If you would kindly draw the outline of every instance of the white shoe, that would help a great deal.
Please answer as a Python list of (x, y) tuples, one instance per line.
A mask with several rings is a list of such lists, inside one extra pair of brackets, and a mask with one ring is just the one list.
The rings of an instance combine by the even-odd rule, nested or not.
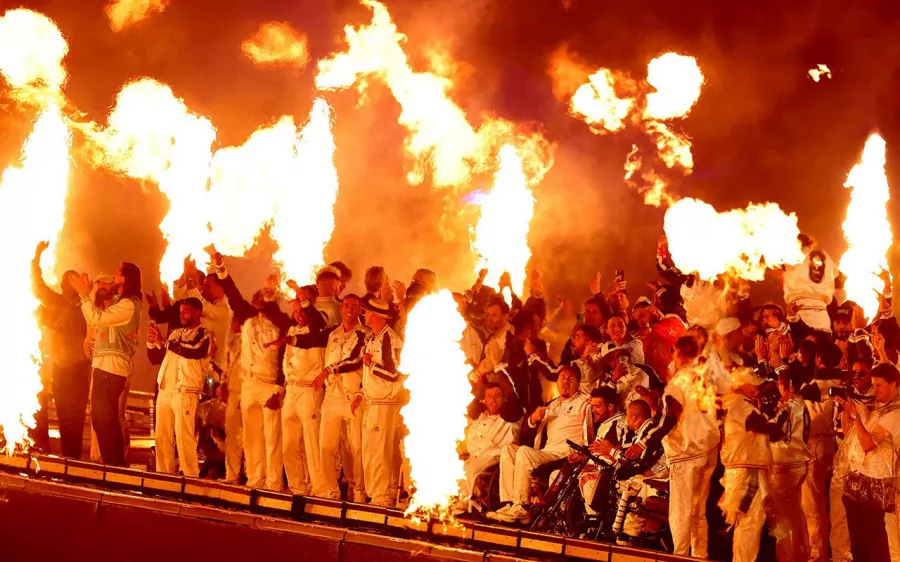
[(469, 506), (467, 501), (458, 501), (451, 505), (449, 509), (450, 513), (454, 516), (458, 516), (464, 513), (469, 513)]
[(486, 513), (485, 517), (490, 520), (501, 521), (501, 517), (506, 515), (512, 508), (512, 504), (508, 504), (496, 511), (493, 511)]
[(325, 499), (341, 501), (341, 496), (339, 492), (333, 490), (329, 490), (324, 492), (325, 493), (321, 496)]
[(514, 503), (506, 512), (497, 512), (497, 520), (506, 523), (514, 523), (529, 524), (531, 521), (531, 513), (520, 505)]
[(353, 502), (362, 504), (366, 503), (367, 497), (365, 492), (361, 490), (355, 490), (353, 493)]

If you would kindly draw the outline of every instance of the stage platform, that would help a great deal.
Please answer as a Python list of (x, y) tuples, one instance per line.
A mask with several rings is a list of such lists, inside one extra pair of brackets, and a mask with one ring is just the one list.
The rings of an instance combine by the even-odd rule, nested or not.
[(690, 560), (660, 553), (525, 531), (507, 527), (466, 522), (448, 526), (438, 522), (409, 520), (402, 512), (357, 504), (262, 491), (208, 481), (113, 467), (46, 456), (0, 456), (0, 535), (3, 539), (3, 561), (39, 562), (60, 560), (202, 562), (217, 560), (306, 560), (318, 562), (354, 562), (458, 560), (463, 561), (561, 560), (617, 562), (638, 562)]

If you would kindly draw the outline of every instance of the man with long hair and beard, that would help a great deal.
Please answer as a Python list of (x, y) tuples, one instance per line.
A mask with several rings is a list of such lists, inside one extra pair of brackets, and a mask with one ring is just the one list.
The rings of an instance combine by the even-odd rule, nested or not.
[(125, 467), (125, 446), (119, 408), (120, 401), (134, 368), (133, 357), (139, 342), (139, 329), (141, 318), (141, 271), (135, 264), (123, 262), (117, 269), (113, 277), (115, 285), (115, 296), (107, 309), (101, 309), (89, 297), (93, 285), (86, 274), (72, 279), (71, 284), (81, 299), (81, 309), (85, 319), (94, 332), (92, 368), (91, 411), (92, 426), (96, 432), (101, 455), (105, 464)]

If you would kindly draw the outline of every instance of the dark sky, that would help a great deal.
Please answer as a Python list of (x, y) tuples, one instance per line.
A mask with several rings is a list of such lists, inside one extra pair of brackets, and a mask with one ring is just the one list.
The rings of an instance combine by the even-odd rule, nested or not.
[[(537, 204), (530, 242), (550, 288), (585, 297), (587, 280), (598, 270), (610, 279), (614, 268), (626, 268), (630, 280), (648, 280), (652, 274), (655, 242), (662, 230), (663, 211), (648, 207), (622, 182), (622, 165), (633, 140), (628, 133), (598, 137), (554, 99), (547, 71), (550, 55), (564, 43), (593, 65), (623, 70), (643, 79), (648, 60), (670, 49), (696, 57), (708, 81), (692, 114), (678, 125), (694, 139), (695, 173), (675, 185), (678, 194), (702, 198), (721, 210), (769, 199), (798, 214), (801, 226), (836, 256), (843, 251), (840, 227), (849, 193), (841, 186), (870, 132), (879, 129), (888, 142), (890, 180), (900, 186), (898, 102), (900, 98), (900, 2), (873, 2), (759, 0), (754, 2), (573, 0), (568, 11), (560, 0), (387, 0), (399, 29), (408, 35), (407, 53), (419, 65), (424, 47), (447, 47), (464, 70), (452, 94), (477, 126), (480, 111), (491, 111), (514, 121), (536, 121), (558, 146), (556, 164), (535, 192)], [(314, 65), (301, 70), (257, 69), (241, 56), (240, 45), (265, 20), (285, 20), (308, 35), (313, 61), (343, 48), (342, 25), (368, 23), (369, 11), (352, 0), (306, 0), (249, 2), (242, 0), (171, 0), (166, 11), (116, 35), (109, 29), (99, 0), (36, 0), (21, 3), (5, 1), (3, 8), (26, 7), (40, 11), (55, 20), (70, 43), (68, 97), (91, 118), (102, 122), (121, 85), (145, 75), (170, 84), (192, 109), (212, 119), (223, 145), (241, 144), (252, 131), (288, 113), (303, 121), (314, 99)], [(432, 266), (457, 288), (470, 266), (464, 223), (453, 223), (455, 240), (443, 244), (437, 228), (444, 202), (428, 185), (410, 186), (404, 181), (403, 130), (396, 123), (399, 110), (386, 88), (376, 85), (361, 108), (354, 92), (325, 94), (336, 110), (336, 160), (341, 187), (329, 259), (345, 259), (360, 276), (367, 265), (382, 263), (394, 277), (408, 278), (416, 266)], [(127, 257), (143, 266), (147, 285), (153, 286), (163, 245), (156, 226), (165, 213), (165, 200), (155, 192), (80, 165), (73, 175), (70, 219), (65, 232), (73, 267), (108, 270)], [(21, 117), (0, 111), (0, 165), (16, 157), (26, 130)], [(264, 255), (235, 266), (249, 292), (269, 268)], [(819, 62), (832, 68), (834, 78), (815, 84), (806, 73)], [(891, 211), (900, 229), (896, 203)]]

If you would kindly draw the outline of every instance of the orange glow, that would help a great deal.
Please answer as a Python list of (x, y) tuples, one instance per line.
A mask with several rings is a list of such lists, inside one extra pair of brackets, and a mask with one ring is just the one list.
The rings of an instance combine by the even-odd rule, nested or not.
[(155, 13), (160, 13), (164, 11), (168, 4), (169, 0), (114, 0), (104, 8), (110, 25), (113, 31), (118, 32), (149, 17)]
[(295, 30), (287, 22), (269, 22), (261, 25), (255, 34), (242, 44), (242, 52), (252, 61), (261, 65), (282, 65), (298, 67), (304, 67), (309, 61), (308, 41), (305, 35)]

